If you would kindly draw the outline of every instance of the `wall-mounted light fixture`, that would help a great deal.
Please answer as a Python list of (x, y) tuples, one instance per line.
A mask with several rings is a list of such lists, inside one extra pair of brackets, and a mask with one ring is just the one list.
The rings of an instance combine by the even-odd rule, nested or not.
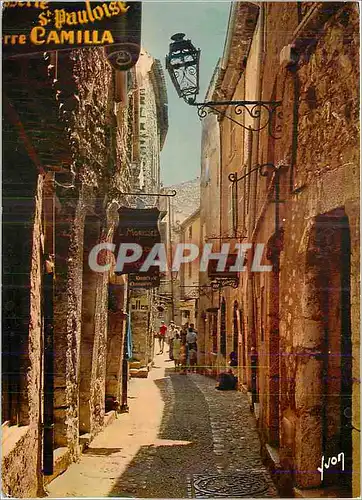
[(275, 182), (274, 186), (275, 198), (271, 201), (275, 203), (275, 231), (277, 235), (280, 230), (280, 223), (279, 204), (285, 201), (280, 199), (280, 174), (289, 168), (289, 165), (279, 164), (275, 165), (271, 163), (264, 163), (266, 164), (257, 165), (253, 168), (247, 173), (238, 178), (237, 172), (231, 173), (229, 174), (228, 178), (233, 185), (237, 185), (238, 182), (244, 179), (254, 172), (259, 170), (259, 174), (264, 177), (268, 176), (270, 173), (274, 173), (275, 177)]
[[(197, 107), (198, 114), (200, 118), (204, 118), (210, 110), (222, 115), (247, 130), (258, 131), (268, 128), (269, 135), (275, 138), (280, 138), (273, 131), (277, 134), (281, 132), (281, 124), (275, 124), (276, 119), (280, 120), (282, 118), (281, 105), (281, 101), (220, 101), (196, 102), (199, 89), (200, 49), (196, 49), (190, 39), (185, 39), (185, 33), (176, 33), (171, 38), (168, 55), (166, 55), (166, 68), (168, 71), (172, 82), (180, 98), (184, 99), (187, 104)], [(226, 106), (234, 106), (234, 114), (241, 117), (245, 116), (246, 111), (250, 118), (258, 121), (255, 127), (245, 124), (224, 112)]]

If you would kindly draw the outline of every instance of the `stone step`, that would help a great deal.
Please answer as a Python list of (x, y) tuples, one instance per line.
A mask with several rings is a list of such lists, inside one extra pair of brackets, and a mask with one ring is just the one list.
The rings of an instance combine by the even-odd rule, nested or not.
[(91, 440), (91, 436), (90, 433), (86, 433), (79, 436), (79, 444), (82, 452), (88, 447)]
[(141, 362), (137, 361), (133, 361), (129, 363), (129, 368), (132, 369), (140, 369), (141, 367)]
[(147, 378), (148, 376), (148, 371), (147, 367), (142, 368), (137, 370), (136, 369), (132, 369), (130, 370), (130, 374), (132, 378)]

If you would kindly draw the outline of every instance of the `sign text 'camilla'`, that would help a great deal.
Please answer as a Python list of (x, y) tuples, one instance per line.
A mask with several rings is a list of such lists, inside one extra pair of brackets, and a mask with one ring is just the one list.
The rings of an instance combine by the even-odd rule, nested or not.
[(86, 0), (82, 2), (3, 2), (3, 33), (2, 40), (4, 59), (30, 55), (34, 57), (47, 50), (70, 50), (75, 48), (95, 46), (105, 46), (109, 61), (117, 70), (127, 70), (135, 64), (139, 56), (140, 46), (141, 16), (141, 2), (124, 2), (120, 1), (102, 2), (93, 2)]

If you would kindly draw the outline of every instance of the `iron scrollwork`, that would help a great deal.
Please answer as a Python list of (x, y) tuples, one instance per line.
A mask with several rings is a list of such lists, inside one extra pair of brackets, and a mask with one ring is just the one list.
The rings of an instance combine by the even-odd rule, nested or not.
[(186, 102), (193, 99), (189, 96), (194, 96), (198, 89), (198, 78), (197, 69), (193, 66), (186, 66), (178, 68), (174, 70), (174, 77), (178, 83), (178, 87), (186, 89), (182, 93), (182, 97)]
[[(197, 106), (198, 115), (201, 119), (205, 118), (210, 111), (215, 112), (220, 115), (224, 116), (246, 130), (251, 130), (255, 132), (259, 132), (267, 127), (269, 135), (275, 139), (280, 139), (282, 128), (281, 121), (283, 117), (281, 108), (282, 104), (281, 101), (272, 101), (268, 102), (258, 101), (212, 101), (204, 103), (198, 103), (189, 98), (188, 104)], [(247, 116), (253, 120), (261, 120), (258, 126), (247, 125), (241, 121), (237, 120), (218, 108), (226, 106), (232, 106), (234, 110), (234, 114), (243, 118)]]
[(270, 172), (276, 173), (280, 174), (283, 169), (288, 169), (289, 167), (288, 165), (280, 164), (264, 163), (266, 164), (257, 165), (247, 173), (238, 178), (237, 172), (233, 172), (228, 175), (228, 178), (231, 183), (235, 184), (247, 177), (254, 172), (259, 171), (260, 176), (267, 177)]
[(210, 287), (211, 285), (212, 290), (217, 291), (225, 287), (231, 287), (236, 289), (239, 285), (239, 279), (237, 278), (216, 278), (216, 279), (210, 282)]

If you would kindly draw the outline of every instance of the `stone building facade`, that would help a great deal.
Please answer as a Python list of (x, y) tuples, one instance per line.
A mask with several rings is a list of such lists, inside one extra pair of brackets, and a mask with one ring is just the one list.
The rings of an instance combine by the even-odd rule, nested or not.
[(190, 181), (186, 181), (179, 184), (171, 185), (164, 188), (164, 193), (169, 193), (176, 192), (175, 196), (167, 198), (163, 198), (160, 204), (161, 210), (167, 212), (167, 216), (163, 219), (161, 226), (162, 232), (162, 240), (166, 245), (168, 256), (168, 269), (161, 281), (161, 285), (158, 292), (158, 301), (164, 310), (159, 316), (158, 320), (155, 325), (157, 331), (162, 319), (168, 324), (172, 320), (179, 326), (186, 322), (179, 307), (181, 296), (180, 280), (181, 276), (180, 272), (171, 272), (171, 264), (173, 260), (176, 245), (181, 242), (181, 226), (184, 221), (193, 214), (200, 203), (200, 180), (197, 178)]
[[(179, 272), (180, 278), (180, 299), (177, 305), (181, 318), (181, 325), (187, 323), (196, 325), (198, 314), (199, 280), (199, 272), (200, 256), (190, 262), (181, 264)], [(180, 243), (186, 245), (194, 245), (199, 249), (200, 235), (200, 208), (193, 213), (180, 225)]]
[[(134, 207), (141, 208), (147, 208), (160, 205), (159, 198), (154, 196), (147, 196), (147, 192), (155, 194), (160, 192), (160, 154), (166, 138), (168, 126), (167, 94), (163, 71), (160, 61), (154, 58), (143, 49), (135, 68), (135, 91), (133, 97), (134, 115), (133, 136), (136, 153), (133, 158), (132, 165), (133, 179), (132, 190), (141, 194), (143, 196), (135, 196), (132, 202)], [(131, 312), (132, 336), (133, 349), (132, 356), (135, 366), (141, 368), (140, 374), (148, 374), (143, 369), (151, 363), (153, 356), (153, 317), (155, 313), (154, 300), (154, 291), (140, 288), (130, 290), (129, 299), (137, 304), (137, 299), (148, 304), (147, 308), (134, 308)]]
[[(109, 63), (103, 49), (89, 48), (65, 52), (51, 52), (34, 59), (23, 58), (4, 62), (4, 160), (3, 169), (4, 237), (7, 249), (4, 253), (3, 380), (2, 406), (3, 431), (2, 480), (4, 494), (16, 497), (44, 496), (44, 484), (78, 458), (84, 443), (91, 440), (112, 417), (122, 398), (124, 344), (127, 280), (116, 280), (107, 272), (94, 272), (88, 262), (89, 253), (97, 243), (112, 241), (119, 205), (129, 203), (119, 193), (131, 190), (132, 138), (133, 117), (131, 104), (133, 69), (126, 74), (116, 72)], [(97, 261), (103, 265), (110, 261), (106, 254)]]
[[(200, 251), (206, 243), (212, 244), (214, 252), (220, 251), (221, 246), (220, 233), (221, 235), (220, 188), (220, 128), (217, 114), (209, 113), (202, 122), (201, 159), (200, 198)], [(198, 364), (204, 367), (205, 374), (216, 375), (221, 362), (217, 344), (218, 334), (219, 291), (211, 288), (208, 272), (200, 272), (199, 279), (199, 314), (197, 323), (198, 333)], [(221, 62), (219, 60), (204, 100), (212, 100), (216, 82), (220, 72)]]
[[(213, 100), (271, 101), (281, 103), (271, 122), (271, 135), (265, 125), (268, 116), (265, 110), (253, 118), (247, 111), (237, 115), (231, 105), (225, 111), (243, 127), (224, 117), (219, 117), (220, 137), (220, 157), (211, 165), (215, 172), (220, 161), (219, 187), (215, 179), (210, 194), (220, 192), (220, 236), (222, 243), (251, 243), (252, 247), (247, 253), (246, 271), (239, 273), (238, 289), (223, 288), (216, 303), (203, 300), (199, 329), (206, 331), (210, 348), (214, 339), (219, 369), (225, 367), (227, 355), (238, 347), (239, 387), (249, 392), (251, 405), (257, 417), (265, 458), (273, 469), (281, 491), (299, 496), (318, 495), (320, 491), (359, 496), (359, 431), (360, 427), (359, 330), (359, 292), (358, 275), (359, 259), (358, 88), (358, 5), (328, 2), (269, 3), (235, 2), (232, 8), (221, 68), (212, 96)], [(323, 482), (319, 469), (322, 459), (342, 454), (345, 458), (345, 472), (341, 474), (341, 462), (324, 472)], [(251, 267), (256, 247), (260, 243), (265, 245), (261, 263), (270, 267), (266, 272), (253, 272)], [(211, 314), (216, 317), (218, 328), (204, 327)], [(228, 176), (234, 173), (244, 179), (233, 185)], [(202, 196), (201, 214), (210, 199)], [(210, 133), (210, 125), (205, 123), (205, 134)], [(208, 143), (206, 139), (203, 150), (207, 154)], [(269, 164), (260, 171), (255, 166)]]

